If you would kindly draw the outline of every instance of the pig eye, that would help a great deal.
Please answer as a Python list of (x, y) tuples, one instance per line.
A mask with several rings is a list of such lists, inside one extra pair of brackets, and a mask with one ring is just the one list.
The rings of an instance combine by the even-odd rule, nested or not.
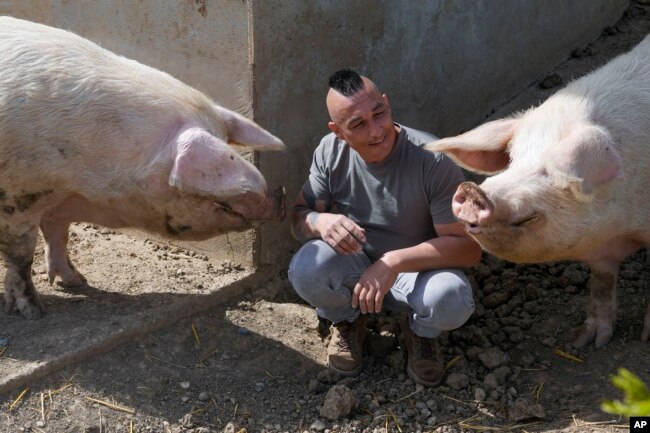
[(519, 221), (512, 224), (514, 226), (518, 227), (522, 227), (527, 225), (537, 220), (539, 216), (535, 215), (531, 215)]

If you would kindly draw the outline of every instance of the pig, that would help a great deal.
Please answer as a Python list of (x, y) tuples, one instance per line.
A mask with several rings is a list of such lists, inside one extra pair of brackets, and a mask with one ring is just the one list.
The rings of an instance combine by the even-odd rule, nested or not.
[[(460, 184), (452, 200), (453, 213), (464, 226), (468, 234), (491, 254), (515, 263), (532, 263), (572, 260), (585, 262), (592, 270), (588, 285), (590, 293), (584, 325), (573, 342), (574, 347), (582, 347), (593, 342), (595, 348), (604, 346), (613, 337), (616, 314), (616, 283), (620, 261), (650, 243), (650, 35), (631, 51), (618, 57), (591, 73), (568, 84), (537, 107), (508, 117), (488, 122), (457, 136), (449, 137), (424, 145), (428, 151), (445, 153), (466, 170), (490, 176), (479, 185), (470, 181)], [(645, 316), (641, 339), (646, 342), (650, 336), (650, 305)]]
[(243, 116), (218, 105), (205, 95), (163, 72), (115, 54), (73, 33), (39, 24), (4, 16), (0, 20), (0, 251), (5, 263), (4, 297), (7, 312), (17, 311), (27, 319), (37, 319), (45, 312), (31, 277), (31, 269), (39, 228), (45, 242), (45, 258), (50, 284), (58, 276), (65, 287), (85, 284), (85, 279), (70, 261), (67, 250), (68, 230), (72, 222), (87, 222), (111, 228), (135, 227), (173, 239), (201, 240), (229, 231), (244, 230), (266, 220), (281, 220), (285, 213), (283, 188), (270, 193), (264, 178), (255, 166), (242, 157), (230, 144), (246, 145), (255, 150), (281, 150), (284, 146), (281, 140)]

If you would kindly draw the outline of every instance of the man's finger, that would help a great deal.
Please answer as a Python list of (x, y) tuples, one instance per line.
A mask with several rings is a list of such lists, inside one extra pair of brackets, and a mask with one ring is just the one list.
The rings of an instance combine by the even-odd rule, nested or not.
[(357, 283), (354, 288), (352, 294), (352, 308), (357, 308), (359, 304), (359, 294), (361, 290), (361, 284)]
[(368, 310), (367, 305), (367, 289), (363, 286), (361, 286), (361, 289), (359, 293), (358, 302), (359, 307), (362, 313), (363, 314), (367, 314)]
[(366, 311), (370, 313), (374, 312), (375, 298), (375, 294), (373, 289), (367, 291), (366, 296), (366, 301), (365, 303), (366, 307)]
[(351, 220), (347, 220), (343, 222), (343, 227), (361, 244), (366, 243), (365, 231)]
[(383, 305), (383, 301), (384, 295), (381, 291), (378, 291), (375, 297), (375, 313), (380, 313)]
[(329, 238), (332, 242), (328, 242), (336, 251), (343, 254), (347, 254), (352, 253), (357, 251), (352, 244), (351, 246), (339, 232), (334, 232), (330, 234)]

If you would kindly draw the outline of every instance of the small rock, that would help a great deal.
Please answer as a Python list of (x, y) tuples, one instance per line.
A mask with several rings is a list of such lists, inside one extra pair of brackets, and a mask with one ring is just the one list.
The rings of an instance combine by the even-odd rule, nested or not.
[(537, 418), (541, 419), (545, 418), (545, 412), (543, 408), (540, 404), (530, 404), (527, 400), (523, 398), (518, 398), (508, 410), (508, 415), (511, 420), (515, 422), (519, 422), (528, 419), (533, 418)]
[(340, 419), (348, 415), (357, 404), (357, 400), (354, 394), (350, 389), (343, 385), (335, 385), (327, 393), (324, 403), (319, 412), (321, 416), (330, 419)]
[(317, 379), (321, 382), (326, 383), (334, 383), (340, 379), (340, 375), (337, 373), (333, 371), (328, 369), (325, 369), (320, 371), (317, 375)]
[(492, 309), (501, 305), (508, 301), (510, 297), (509, 293), (505, 291), (497, 291), (484, 298), (483, 305), (487, 308)]
[(487, 396), (486, 391), (482, 388), (478, 387), (474, 389), (474, 396), (475, 400), (480, 401), (485, 401), (485, 400)]
[(512, 370), (507, 366), (501, 366), (494, 370), (493, 374), (494, 374), (496, 378), (499, 385), (503, 385), (506, 381), (508, 377), (512, 374)]
[(0, 337), (0, 347), (3, 347), (8, 345), (8, 339), (3, 337)]
[(241, 327), (239, 327), (237, 331), (239, 335), (248, 335), (250, 332), (247, 328)]
[(325, 430), (326, 426), (324, 422), (320, 420), (316, 419), (310, 426), (310, 430), (321, 431)]
[(41, 420), (39, 420), (36, 422), (36, 426), (40, 428), (45, 427), (46, 424), (45, 421)]
[(264, 384), (262, 383), (257, 383), (256, 382), (255, 387), (256, 392), (261, 392), (263, 390), (264, 386)]
[(188, 381), (184, 381), (180, 383), (180, 387), (183, 389), (188, 389), (190, 387), (190, 383)]
[(549, 89), (562, 85), (564, 82), (561, 76), (557, 74), (553, 74), (546, 77), (539, 83), (539, 87), (543, 89)]
[(593, 55), (593, 51), (591, 46), (587, 45), (588, 46), (580, 47), (576, 48), (571, 54), (572, 57), (576, 58), (580, 58), (587, 57)]
[(309, 393), (316, 393), (319, 391), (320, 387), (320, 383), (318, 380), (314, 379), (310, 379), (307, 388)]
[(485, 367), (492, 369), (500, 366), (508, 362), (508, 355), (496, 347), (493, 347), (486, 350), (479, 354), (479, 358)]
[(543, 344), (548, 347), (552, 348), (555, 347), (555, 346), (557, 342), (556, 342), (555, 338), (549, 337), (542, 340), (542, 344)]
[(210, 398), (210, 396), (208, 392), (202, 391), (204, 392), (200, 392), (198, 396), (198, 400), (204, 402), (208, 401)]
[(391, 353), (384, 358), (384, 362), (390, 367), (398, 371), (403, 371), (406, 366), (406, 354), (404, 350), (400, 350)]
[(189, 399), (190, 398), (186, 396), (182, 396), (181, 398), (181, 402), (184, 403), (186, 403)]
[(460, 373), (450, 373), (446, 380), (446, 384), (453, 389), (457, 390), (461, 390), (465, 388), (469, 385), (469, 378), (467, 375)]
[(237, 432), (237, 429), (235, 425), (231, 422), (229, 422), (225, 427), (223, 431), (223, 433), (233, 433)]

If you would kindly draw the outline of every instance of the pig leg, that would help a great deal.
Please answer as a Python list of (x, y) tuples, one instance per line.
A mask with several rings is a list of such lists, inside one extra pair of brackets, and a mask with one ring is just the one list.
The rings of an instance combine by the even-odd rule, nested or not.
[(22, 225), (17, 230), (7, 227), (2, 230), (0, 242), (0, 252), (6, 263), (6, 272), (4, 281), (6, 308), (7, 313), (17, 309), (26, 319), (39, 319), (45, 310), (39, 298), (31, 277), (31, 269), (38, 233), (38, 229), (33, 225)]
[(43, 218), (40, 226), (45, 242), (45, 257), (47, 265), (47, 271), (50, 284), (52, 284), (57, 275), (59, 276), (64, 287), (72, 287), (84, 285), (86, 281), (84, 276), (76, 270), (69, 258), (67, 250), (69, 222), (47, 218)]
[(573, 347), (582, 347), (593, 341), (596, 348), (602, 347), (609, 342), (613, 334), (616, 316), (617, 303), (616, 296), (616, 283), (618, 272), (618, 264), (606, 263), (608, 264), (591, 265), (591, 275), (588, 285), (590, 292), (590, 296), (587, 308), (587, 317), (584, 323), (582, 330), (573, 343)]

